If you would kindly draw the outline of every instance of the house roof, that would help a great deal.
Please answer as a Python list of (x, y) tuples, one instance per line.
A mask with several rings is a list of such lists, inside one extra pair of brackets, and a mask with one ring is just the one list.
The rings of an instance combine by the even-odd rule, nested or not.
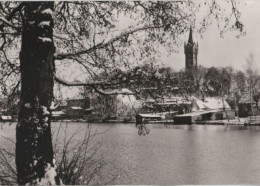
[(82, 110), (84, 108), (80, 107), (74, 106), (72, 107), (71, 108), (71, 109), (76, 110)]
[(199, 109), (203, 110), (208, 109), (212, 110), (217, 109), (223, 109), (223, 106), (225, 109), (229, 109), (231, 108), (226, 101), (221, 98), (215, 97), (209, 97), (205, 98), (204, 102), (201, 100), (195, 97), (191, 97), (193, 98), (195, 103), (199, 108)]
[(231, 108), (226, 101), (221, 98), (213, 97), (207, 97), (209, 98), (205, 98), (204, 104), (207, 108), (212, 109), (221, 109), (226, 108), (224, 109), (229, 109)]
[(140, 116), (150, 118), (161, 118), (161, 116), (156, 114), (139, 114)]
[(52, 111), (52, 116), (63, 115), (66, 113), (62, 111)]
[(1, 116), (1, 119), (4, 120), (11, 120), (12, 118), (12, 116)]
[[(239, 103), (250, 103), (250, 93), (248, 92), (244, 93), (243, 93), (239, 101)], [(251, 98), (252, 103), (254, 103), (255, 102), (253, 98), (253, 95)], [(257, 102), (260, 103), (260, 100)]]
[(195, 102), (200, 109), (206, 109), (206, 108), (205, 104), (202, 100), (199, 99), (195, 100)]

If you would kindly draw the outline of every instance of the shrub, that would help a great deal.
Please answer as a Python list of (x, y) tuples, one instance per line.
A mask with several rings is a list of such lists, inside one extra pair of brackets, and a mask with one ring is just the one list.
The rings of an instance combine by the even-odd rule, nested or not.
[[(59, 176), (65, 185), (75, 185), (98, 184), (112, 184), (118, 175), (113, 175), (111, 179), (107, 182), (102, 181), (102, 169), (110, 163), (105, 159), (100, 151), (101, 143), (97, 138), (97, 136), (103, 134), (104, 132), (100, 133), (92, 132), (89, 124), (87, 130), (83, 130), (80, 127), (71, 134), (68, 134), (68, 124), (63, 124), (61, 123), (58, 128), (53, 134), (53, 146), (55, 154), (55, 159), (57, 167), (56, 171)], [(9, 138), (5, 138), (5, 147), (0, 148), (0, 185), (12, 185), (17, 184), (16, 170), (15, 165), (15, 142)], [(83, 138), (76, 138), (80, 136)]]

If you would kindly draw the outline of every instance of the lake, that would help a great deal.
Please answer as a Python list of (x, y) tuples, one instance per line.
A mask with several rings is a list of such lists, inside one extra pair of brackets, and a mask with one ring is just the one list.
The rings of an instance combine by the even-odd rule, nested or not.
[[(151, 132), (146, 136), (139, 136), (138, 131), (134, 124), (91, 124), (91, 130), (94, 132), (106, 132), (98, 136), (96, 140), (101, 142), (102, 145), (100, 151), (107, 160), (113, 162), (107, 165), (104, 170), (104, 178), (117, 174), (119, 176), (113, 184), (152, 184), (156, 185), (169, 184), (260, 184), (260, 127), (253, 127), (245, 128), (242, 126), (231, 126), (227, 128), (223, 126), (203, 125), (184, 125), (165, 127), (162, 125), (147, 125)], [(14, 137), (14, 125), (9, 126), (4, 125), (3, 129), (0, 129), (0, 135), (7, 137)], [(78, 128), (82, 129), (89, 127), (84, 123), (68, 123), (68, 130), (71, 134)], [(57, 130), (59, 123), (53, 123), (53, 130)], [(83, 136), (77, 135), (76, 138), (80, 139)], [(64, 127), (66, 125), (64, 121), (61, 125)], [(3, 139), (0, 143), (3, 146)]]

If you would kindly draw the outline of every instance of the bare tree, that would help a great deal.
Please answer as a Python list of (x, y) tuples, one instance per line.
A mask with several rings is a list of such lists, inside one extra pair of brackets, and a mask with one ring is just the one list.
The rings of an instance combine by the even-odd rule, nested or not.
[(245, 69), (246, 71), (247, 81), (249, 93), (249, 97), (250, 101), (251, 109), (253, 116), (255, 115), (253, 107), (253, 102), (254, 100), (258, 109), (259, 109), (258, 105), (259, 85), (259, 74), (257, 69), (255, 65), (255, 63), (254, 54), (251, 52), (246, 60), (246, 64)]
[[(68, 124), (61, 124), (52, 132), (53, 138), (53, 142), (54, 152), (56, 159), (57, 169), (57, 173), (62, 180), (64, 184), (69, 185), (104, 184), (112, 184), (116, 179), (119, 173), (111, 174), (106, 179), (102, 179), (103, 170), (107, 166), (113, 163), (105, 158), (100, 150), (102, 142), (99, 136), (109, 131), (110, 128), (104, 131), (100, 131), (98, 132), (93, 130), (90, 125), (84, 130), (81, 126), (73, 131), (69, 130)], [(1, 140), (5, 142), (0, 148), (0, 184), (7, 185), (13, 185), (17, 184), (17, 171), (15, 168), (15, 142), (12, 138), (8, 138), (0, 136)], [(82, 138), (77, 138), (79, 136)]]

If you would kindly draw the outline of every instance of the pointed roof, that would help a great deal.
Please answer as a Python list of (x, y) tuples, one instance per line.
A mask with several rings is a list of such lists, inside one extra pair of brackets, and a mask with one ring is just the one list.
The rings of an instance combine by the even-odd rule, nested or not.
[(191, 43), (192, 45), (193, 41), (192, 32), (192, 27), (190, 25), (190, 32), (189, 36), (188, 43)]

